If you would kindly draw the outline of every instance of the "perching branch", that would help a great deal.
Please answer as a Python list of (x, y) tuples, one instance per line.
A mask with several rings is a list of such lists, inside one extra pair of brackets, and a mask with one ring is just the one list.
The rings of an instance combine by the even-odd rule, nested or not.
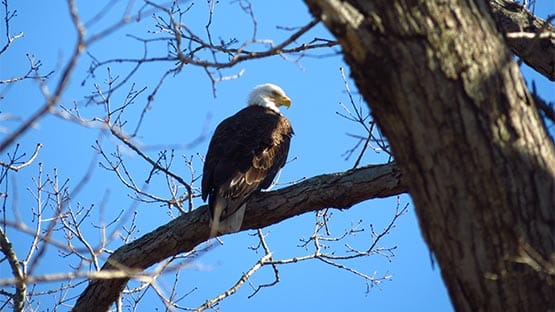
[[(401, 180), (401, 175), (394, 163), (385, 165), (373, 165), (341, 173), (327, 174), (314, 177), (294, 185), (275, 191), (257, 194), (249, 202), (241, 230), (255, 229), (274, 224), (303, 213), (324, 208), (336, 208), (345, 209), (365, 200), (392, 196), (407, 192)], [(167, 258), (183, 252), (189, 251), (199, 244), (207, 240), (209, 235), (209, 218), (206, 205), (181, 216), (136, 240), (119, 248), (109, 258), (101, 270), (116, 270), (114, 269), (141, 271)], [(120, 295), (130, 278), (123, 277), (118, 279), (100, 280), (93, 280), (81, 295), (72, 311), (106, 311)]]

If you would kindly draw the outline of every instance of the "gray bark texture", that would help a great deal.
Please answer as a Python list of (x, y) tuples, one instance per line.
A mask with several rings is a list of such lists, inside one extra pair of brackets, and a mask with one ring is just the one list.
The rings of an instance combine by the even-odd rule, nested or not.
[(369, 105), (381, 129), (390, 142), (394, 155), (414, 202), (423, 236), (438, 262), (454, 308), (458, 311), (547, 311), (555, 308), (555, 149), (509, 50), (492, 17), (490, 5), (486, 1), (336, 0), (305, 0), (313, 15), (320, 18), (341, 43), (344, 55), (359, 90)]

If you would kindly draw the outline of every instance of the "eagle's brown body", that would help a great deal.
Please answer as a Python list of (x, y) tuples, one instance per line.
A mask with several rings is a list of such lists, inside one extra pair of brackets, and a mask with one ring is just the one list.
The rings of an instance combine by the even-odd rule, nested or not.
[(277, 174), (286, 162), (293, 130), (287, 118), (270, 108), (258, 105), (250, 105), (220, 123), (211, 139), (205, 161), (202, 182), (202, 200), (208, 199), (212, 222), (211, 227), (211, 236), (236, 231), (240, 229), (245, 209), (245, 204), (252, 193), (269, 187)]

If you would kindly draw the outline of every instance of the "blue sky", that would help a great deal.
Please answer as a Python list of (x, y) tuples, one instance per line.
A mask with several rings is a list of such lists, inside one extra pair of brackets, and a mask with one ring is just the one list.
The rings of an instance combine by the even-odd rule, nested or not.
[[(291, 108), (283, 112), (292, 122), (295, 132), (290, 152), (291, 161), (283, 170), (277, 187), (319, 174), (346, 170), (352, 167), (355, 158), (345, 159), (344, 153), (357, 142), (347, 134), (364, 134), (359, 126), (339, 117), (336, 112), (344, 112), (341, 103), (349, 105), (339, 68), (348, 68), (335, 48), (312, 52), (302, 59), (274, 57), (241, 63), (221, 72), (228, 77), (241, 73), (241, 78), (219, 82), (216, 86), (217, 96), (213, 96), (211, 83), (203, 69), (187, 66), (177, 75), (168, 77), (156, 95), (134, 142), (154, 158), (160, 149), (178, 146), (172, 170), (187, 179), (191, 175), (182, 157), (193, 157), (197, 177), (203, 166), (197, 155), (205, 155), (208, 141), (186, 147), (200, 135), (209, 136), (219, 121), (243, 107), (249, 91), (257, 84), (272, 82), (281, 86), (293, 101)], [(249, 300), (252, 288), (247, 284), (217, 307), (223, 311), (256, 310), (263, 309), (268, 311), (297, 310), (325, 311), (373, 309), (395, 311), (448, 311), (452, 309), (437, 266), (432, 265), (431, 256), (422, 239), (412, 205), (398, 221), (394, 229), (379, 244), (385, 247), (397, 246), (393, 259), (373, 255), (344, 263), (369, 275), (391, 275), (392, 279), (366, 293), (365, 283), (360, 277), (314, 260), (280, 267), (280, 284), (262, 290)], [(28, 212), (36, 205), (32, 188), (42, 162), (44, 175), (57, 171), (61, 181), (67, 178), (73, 188), (86, 173), (92, 162), (95, 166), (89, 182), (71, 201), (71, 207), (95, 205), (94, 212), (84, 226), (88, 239), (98, 243), (99, 235), (93, 224), (106, 223), (124, 210), (124, 224), (130, 224), (133, 213), (137, 214), (135, 239), (170, 221), (167, 209), (158, 204), (136, 203), (130, 198), (131, 193), (111, 174), (95, 164), (101, 161), (92, 147), (98, 139), (108, 153), (120, 148), (135, 179), (142, 185), (150, 170), (147, 164), (103, 130), (89, 128), (48, 115), (17, 141), (29, 155), (39, 141), (44, 145), (36, 162), (13, 176), (10, 186), (16, 196), (8, 203), (31, 225), (32, 219)], [(10, 1), (10, 9), (19, 11), (11, 24), (10, 33), (25, 33), (0, 59), (0, 79), (19, 75), (27, 69), (27, 52), (42, 61), (42, 72), (56, 71), (45, 84), (52, 91), (71, 52), (76, 36), (64, 1)], [(179, 303), (193, 308), (231, 286), (260, 256), (247, 247), (258, 244), (251, 231), (223, 237), (224, 244), (205, 253), (180, 272), (179, 292), (184, 294), (196, 287), (195, 291)], [(303, 2), (287, 1), (252, 1), (257, 23), (257, 39), (271, 39), (277, 44), (292, 33), (275, 26), (304, 26), (311, 18)], [(367, 230), (348, 241), (360, 247), (368, 245), (370, 223), (378, 231), (389, 223), (398, 198), (367, 201), (345, 211), (333, 211), (332, 234), (338, 235), (360, 220)], [(87, 51), (100, 61), (110, 58), (140, 58), (143, 52), (143, 44), (126, 35), (131, 34), (144, 38), (160, 37), (149, 14), (137, 23), (133, 22), (90, 46)], [(270, 248), (277, 259), (301, 256), (311, 252), (299, 247), (299, 238), (311, 236), (314, 226), (314, 213), (309, 213), (264, 229)], [(160, 62), (142, 66), (125, 86), (114, 92), (112, 99), (114, 107), (122, 104), (133, 82), (136, 89), (148, 88), (124, 114), (129, 123), (124, 130), (132, 132), (149, 95), (165, 71), (173, 67), (172, 62)], [(107, 69), (99, 69), (92, 78), (86, 75), (92, 58), (84, 54), (60, 103), (67, 108), (77, 104), (84, 117), (101, 117), (102, 108), (85, 104), (84, 97), (95, 91), (94, 83), (105, 86)], [(239, 1), (219, 1), (215, 7), (211, 32), (215, 40), (236, 38), (240, 42), (250, 39), (253, 31), (252, 20), (239, 6)], [(4, 97), (0, 102), (0, 111), (24, 119), (45, 102), (36, 81), (26, 80), (0, 91)], [(205, 39), (208, 10), (207, 1), (194, 2), (181, 21)], [(78, 262), (75, 258), (60, 258), (54, 248), (49, 248), (37, 268), (37, 273), (63, 273)], [(98, 22), (89, 26), (87, 34), (92, 35), (114, 23), (124, 12), (128, 2), (116, 0), (113, 9)], [(526, 80), (535, 80), (542, 97), (555, 102), (552, 83), (528, 69), (523, 69)], [(77, 0), (77, 6), (84, 21), (90, 20), (104, 4)], [(8, 234), (19, 254), (27, 253), (30, 237), (11, 229)], [(167, 196), (167, 184), (159, 174), (146, 188), (153, 194)], [(332, 38), (322, 25), (298, 40), (305, 43), (313, 38)], [(387, 158), (385, 153), (366, 152), (362, 164), (383, 163)], [(251, 278), (254, 285), (271, 281), (272, 269), (266, 267)], [(139, 307), (144, 311), (161, 305), (160, 300), (150, 291)], [(121, 81), (130, 68), (124, 64), (110, 65), (112, 74)], [(148, 56), (165, 56), (166, 45), (159, 44), (149, 47)], [(539, 16), (551, 15), (553, 8), (539, 1), (535, 9)], [(170, 273), (159, 282), (164, 291), (171, 290), (174, 274)], [(12, 121), (0, 121), (3, 131), (13, 130), (20, 123)], [(51, 298), (44, 296), (39, 299), (41, 310), (49, 306)], [(409, 196), (400, 196), (401, 205), (410, 204)], [(7, 277), (9, 271), (2, 266), (0, 277)], [(116, 240), (109, 247), (116, 249), (123, 243)], [(344, 250), (342, 243), (333, 246), (338, 253)], [(353, 82), (349, 81), (351, 89), (356, 90)], [(59, 232), (55, 238), (64, 241)], [(141, 6), (135, 3), (133, 12)], [(355, 101), (361, 100), (355, 92)]]

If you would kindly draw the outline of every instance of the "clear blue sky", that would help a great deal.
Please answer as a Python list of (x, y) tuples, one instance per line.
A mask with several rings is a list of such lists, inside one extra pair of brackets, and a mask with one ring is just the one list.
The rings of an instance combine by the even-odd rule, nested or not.
[[(247, 94), (257, 84), (271, 82), (280, 85), (292, 99), (292, 107), (284, 112), (293, 124), (295, 131), (290, 153), (291, 161), (282, 172), (278, 187), (290, 182), (320, 174), (347, 170), (353, 166), (354, 157), (345, 161), (344, 153), (357, 142), (346, 133), (364, 134), (358, 126), (339, 117), (336, 112), (343, 112), (340, 102), (349, 105), (339, 68), (347, 68), (340, 55), (322, 57), (274, 57), (242, 63), (221, 72), (225, 75), (243, 74), (239, 79), (217, 83), (217, 97), (213, 96), (210, 80), (202, 69), (187, 65), (178, 75), (168, 77), (157, 94), (146, 116), (136, 140), (154, 159), (161, 148), (186, 145), (202, 134), (210, 135), (218, 122), (244, 106)], [(365, 283), (360, 277), (314, 260), (280, 267), (280, 284), (261, 291), (249, 300), (252, 289), (248, 284), (218, 306), (223, 311), (263, 310), (268, 311), (356, 311), (364, 309), (399, 311), (447, 311), (452, 310), (438, 267), (432, 265), (431, 256), (422, 239), (412, 205), (400, 219), (391, 233), (381, 241), (380, 246), (388, 247), (397, 246), (394, 257), (389, 260), (379, 255), (357, 259), (344, 264), (370, 275), (391, 275), (392, 279), (366, 293)], [(139, 157), (101, 130), (88, 128), (51, 116), (44, 118), (19, 140), (22, 149), (30, 154), (38, 142), (44, 145), (37, 161), (17, 174), (10, 182), (16, 195), (10, 203), (31, 226), (30, 210), (37, 205), (31, 193), (40, 161), (45, 174), (53, 174), (54, 169), (74, 187), (92, 163), (100, 161), (92, 147), (98, 139), (109, 153), (119, 146), (134, 177), (141, 185), (151, 170)], [(46, 85), (52, 91), (71, 52), (76, 36), (64, 1), (20, 1), (10, 1), (10, 9), (19, 12), (12, 20), (10, 33), (25, 33), (0, 59), (0, 79), (21, 75), (27, 68), (26, 52), (42, 61), (42, 72), (56, 71)], [(252, 231), (223, 237), (224, 245), (210, 250), (181, 271), (178, 292), (184, 294), (197, 287), (195, 291), (179, 303), (184, 306), (195, 307), (231, 286), (260, 256), (247, 247), (258, 244)], [(137, 238), (170, 221), (166, 208), (157, 204), (133, 203), (126, 188), (110, 173), (96, 166), (88, 184), (71, 202), (72, 207), (95, 205), (97, 209), (83, 227), (92, 241), (98, 241), (98, 232), (90, 225), (113, 218), (122, 210), (137, 213)], [(291, 33), (275, 26), (304, 26), (311, 18), (303, 1), (252, 1), (257, 23), (257, 39), (271, 39), (277, 44)], [(332, 234), (339, 235), (360, 219), (366, 229), (348, 242), (361, 248), (369, 243), (369, 227), (372, 223), (379, 232), (393, 216), (397, 198), (367, 201), (345, 211), (333, 211)], [(131, 23), (90, 47), (88, 51), (99, 60), (131, 57), (140, 58), (143, 52), (141, 43), (126, 35), (131, 34), (144, 38), (160, 37), (149, 14), (139, 23)], [(311, 236), (314, 226), (314, 214), (310, 213), (264, 229), (275, 259), (306, 255), (309, 251), (298, 247), (300, 238)], [(214, 40), (237, 38), (241, 43), (252, 36), (252, 20), (239, 7), (239, 1), (219, 1), (215, 8), (211, 30)], [(86, 79), (91, 58), (84, 54), (60, 103), (67, 108), (79, 104), (84, 117), (100, 117), (101, 108), (85, 104), (84, 97), (95, 91), (94, 84), (104, 85), (107, 77), (105, 69)], [(131, 132), (150, 92), (154, 89), (162, 73), (174, 66), (170, 61), (144, 65), (124, 87), (113, 93), (112, 101), (114, 108), (123, 102), (132, 82), (136, 89), (147, 88), (125, 115), (129, 123), (124, 130)], [(45, 102), (36, 81), (26, 80), (12, 87), (1, 86), (0, 112), (25, 118)], [(191, 175), (181, 156), (194, 156), (197, 176), (203, 166), (196, 155), (206, 153), (207, 143), (205, 139), (200, 144), (178, 149), (172, 170), (186, 178)], [(194, 2), (181, 21), (205, 38), (208, 10), (207, 1)], [(36, 273), (55, 273), (67, 271), (78, 262), (73, 258), (60, 258), (54, 248), (49, 248)], [(122, 17), (127, 1), (115, 1), (116, 5), (100, 22), (89, 26), (88, 35), (95, 34)], [(554, 102), (553, 84), (524, 68), (527, 81), (535, 80), (541, 95)], [(87, 22), (103, 5), (89, 1), (77, 1), (80, 15)], [(26, 254), (30, 238), (11, 229), (9, 234), (18, 253)], [(167, 197), (167, 185), (159, 174), (148, 187), (148, 192)], [(252, 277), (253, 285), (271, 281), (273, 271), (267, 267)], [(332, 38), (321, 25), (298, 41), (306, 42), (315, 37)], [(140, 307), (145, 311), (162, 304), (151, 291)], [(385, 154), (368, 152), (362, 164), (384, 163)], [(128, 66), (116, 64), (111, 66), (112, 74), (121, 80), (129, 70)], [(542, 1), (535, 6), (537, 14), (544, 17), (554, 9)], [(165, 56), (165, 44), (149, 47), (148, 56)], [(174, 275), (170, 273), (160, 284), (161, 290), (170, 291)], [(0, 121), (2, 131), (12, 131), (19, 122)], [(336, 49), (308, 52), (313, 55), (331, 55)], [(51, 299), (44, 295), (40, 308), (47, 309)], [(11, 276), (2, 263), (0, 278)], [(408, 196), (400, 196), (401, 206), (411, 202)], [(115, 241), (109, 246), (115, 250), (122, 242)], [(334, 246), (338, 253), (344, 251), (343, 244)], [(55, 238), (62, 240), (61, 232)], [(349, 81), (352, 90), (357, 88)]]

